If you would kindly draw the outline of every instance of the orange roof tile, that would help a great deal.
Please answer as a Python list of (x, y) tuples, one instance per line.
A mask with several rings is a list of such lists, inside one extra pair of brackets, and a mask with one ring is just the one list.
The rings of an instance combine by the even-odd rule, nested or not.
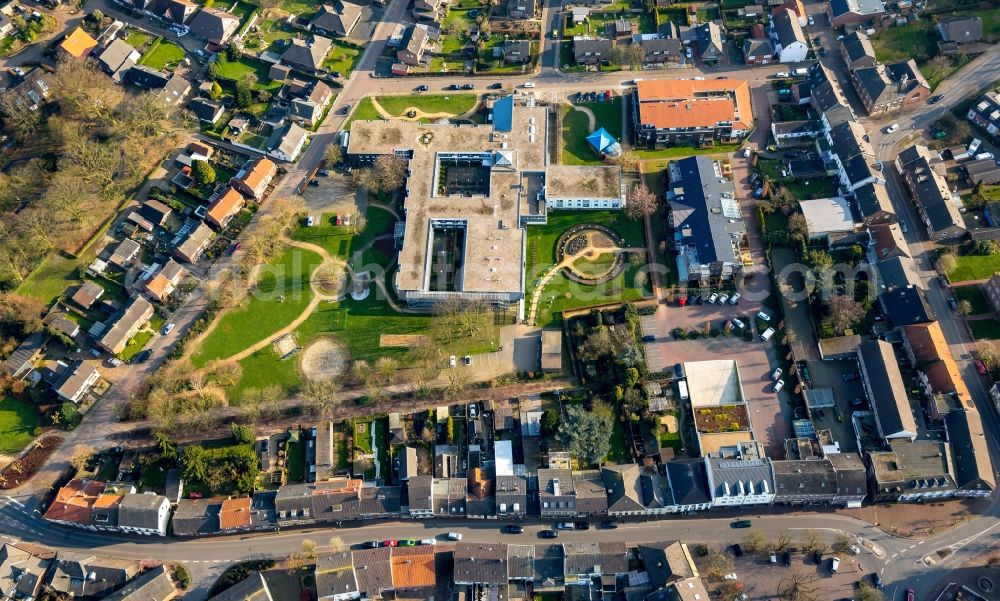
[(90, 51), (98, 45), (98, 42), (80, 27), (67, 36), (60, 45), (61, 49), (76, 58), (82, 58), (88, 55)]
[[(94, 480), (87, 481), (74, 478), (58, 490), (55, 499), (44, 515), (45, 519), (76, 523), (86, 525), (91, 523), (91, 510), (101, 496), (108, 496), (115, 497), (115, 495), (102, 495), (107, 483)], [(103, 502), (110, 503), (110, 499)], [(116, 498), (120, 503), (120, 497)]]
[(401, 589), (428, 588), (436, 586), (435, 558), (434, 548), (429, 546), (419, 546), (417, 547), (399, 547), (392, 550), (391, 564), (392, 568), (392, 579), (394, 588)]
[(229, 187), (215, 202), (207, 212), (207, 216), (217, 223), (222, 223), (234, 212), (242, 208), (244, 202), (244, 198), (238, 191), (233, 188)]
[(169, 281), (162, 273), (158, 273), (146, 283), (146, 287), (149, 292), (159, 298), (163, 297), (169, 284)]
[(219, 514), (219, 518), (220, 530), (229, 530), (241, 528), (249, 528), (251, 525), (251, 500), (248, 496), (243, 498), (229, 499), (223, 501)]
[(975, 409), (968, 389), (946, 341), (939, 323), (935, 322), (903, 326), (905, 336), (919, 368), (925, 373), (931, 386), (935, 392), (944, 393), (954, 392), (964, 409)]
[(262, 183), (271, 178), (277, 173), (277, 166), (266, 157), (262, 157), (256, 161), (253, 167), (242, 179), (243, 183), (250, 189), (258, 193), (258, 188)]
[(641, 122), (660, 128), (712, 126), (721, 121), (731, 121), (735, 130), (749, 129), (754, 125), (748, 82), (728, 79), (716, 80), (685, 80), (643, 80), (636, 82)]
[(121, 495), (109, 494), (100, 494), (93, 503), (93, 508), (98, 509), (103, 509), (116, 507), (121, 503), (123, 498)]

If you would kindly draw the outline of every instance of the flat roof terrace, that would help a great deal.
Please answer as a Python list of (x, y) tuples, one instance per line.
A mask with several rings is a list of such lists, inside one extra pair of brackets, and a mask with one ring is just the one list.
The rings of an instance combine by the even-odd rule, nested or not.
[[(460, 292), (515, 296), (522, 293), (523, 231), (518, 225), (522, 170), (544, 171), (546, 162), (546, 108), (514, 106), (511, 132), (498, 132), (490, 125), (455, 125), (448, 123), (426, 124), (402, 121), (357, 121), (352, 124), (347, 151), (349, 155), (384, 155), (399, 151), (411, 152), (405, 199), (406, 225), (396, 281), (397, 287), (402, 291), (431, 291), (431, 251), (435, 223), (464, 221), (465, 235)], [(489, 168), (488, 194), (439, 195), (435, 189), (441, 165), (438, 159), (450, 161), (458, 157), (482, 159)]]

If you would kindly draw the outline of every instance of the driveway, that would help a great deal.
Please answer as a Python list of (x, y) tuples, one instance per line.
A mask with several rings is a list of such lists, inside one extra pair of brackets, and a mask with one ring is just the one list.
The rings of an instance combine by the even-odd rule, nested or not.
[(784, 440), (793, 436), (792, 420), (794, 415), (785, 390), (773, 394), (771, 375), (780, 364), (772, 345), (755, 338), (751, 343), (738, 336), (674, 340), (667, 330), (663, 330), (663, 324), (693, 328), (711, 319), (717, 326), (723, 315), (730, 318), (737, 315), (752, 327), (752, 306), (741, 303), (738, 307), (721, 308), (716, 305), (687, 307), (660, 307), (655, 315), (641, 317), (644, 334), (656, 333), (658, 340), (644, 344), (649, 372), (671, 372), (675, 363), (714, 360), (726, 357), (735, 358), (738, 364), (741, 384), (750, 415), (754, 438), (767, 447), (767, 455), (776, 458), (785, 457)]

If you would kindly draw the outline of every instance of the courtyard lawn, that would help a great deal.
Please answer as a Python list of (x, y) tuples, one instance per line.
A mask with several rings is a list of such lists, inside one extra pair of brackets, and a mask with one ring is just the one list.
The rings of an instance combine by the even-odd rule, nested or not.
[(305, 481), (305, 445), (300, 439), (289, 441), (287, 448), (287, 477), (289, 483), (300, 483)]
[[(603, 164), (602, 160), (590, 147), (586, 141), (586, 137), (591, 133), (589, 129), (589, 118), (587, 114), (569, 107), (564, 107), (562, 130), (563, 144), (563, 152), (562, 163), (572, 165)], [(622, 107), (621, 97), (616, 97), (610, 102), (581, 102), (573, 105), (588, 109), (594, 113), (595, 119), (595, 129), (603, 127), (610, 134), (616, 138), (621, 139)]]
[(978, 340), (996, 340), (1000, 339), (1000, 320), (993, 318), (985, 319), (968, 320), (967, 323), (974, 337)]
[(161, 70), (169, 66), (175, 66), (181, 62), (185, 56), (185, 52), (183, 48), (169, 41), (159, 38), (150, 48), (140, 60), (140, 64), (156, 70)]
[(676, 146), (654, 150), (637, 148), (635, 152), (638, 158), (643, 159), (661, 159), (682, 158), (695, 155), (716, 154), (732, 154), (738, 150), (741, 145), (735, 144), (717, 144), (711, 147), (697, 148), (690, 146)]
[(610, 443), (610, 448), (605, 460), (611, 463), (619, 463), (627, 461), (631, 458), (626, 442), (626, 438), (624, 426), (620, 419), (615, 415)]
[(150, 342), (155, 335), (155, 330), (147, 329), (139, 332), (130, 340), (126, 347), (118, 356), (122, 361), (129, 362)]
[(34, 437), (33, 430), (40, 425), (40, 418), (37, 409), (33, 406), (10, 397), (3, 397), (0, 401), (0, 454), (16, 454), (25, 449)]
[[(642, 247), (646, 245), (643, 222), (628, 219), (622, 211), (552, 211), (548, 217), (548, 223), (544, 225), (532, 225), (527, 228), (528, 235), (525, 278), (526, 286), (526, 298), (530, 300), (541, 277), (556, 263), (556, 243), (563, 232), (573, 225), (591, 222), (605, 225), (621, 235), (628, 247)], [(541, 326), (549, 325), (559, 319), (557, 314), (567, 310), (608, 303), (641, 299), (650, 293), (649, 282), (641, 286), (636, 284), (635, 276), (643, 268), (629, 263), (624, 271), (608, 283), (598, 286), (587, 286), (573, 283), (560, 273), (550, 279), (540, 297), (536, 321)]]
[(426, 113), (446, 113), (454, 115), (460, 115), (475, 109), (479, 97), (475, 94), (463, 93), (428, 95), (398, 95), (377, 97), (375, 101), (391, 116), (402, 116), (408, 109), (413, 108)]
[(825, 198), (829, 198), (837, 195), (838, 189), (838, 182), (832, 178), (813, 178), (806, 180), (795, 179), (779, 184), (790, 190), (795, 199), (802, 200), (807, 200)]
[(349, 131), (353, 120), (372, 121), (381, 119), (381, 116), (375, 107), (370, 97), (364, 97), (357, 105), (354, 111), (343, 127), (345, 131)]
[(336, 71), (341, 73), (343, 77), (347, 77), (356, 67), (361, 55), (361, 50), (351, 45), (346, 44), (337, 40), (334, 40), (329, 54), (323, 63), (324, 67), (331, 72)]
[[(466, 46), (470, 40), (469, 32), (477, 28), (477, 16), (488, 8), (484, 6), (466, 9), (454, 7), (450, 9), (442, 24), (441, 47), (440, 54), (446, 55), (460, 52)], [(462, 33), (444, 33), (452, 31), (462, 31)]]
[(972, 285), (953, 288), (955, 298), (959, 301), (965, 300), (969, 301), (972, 307), (971, 315), (978, 315), (989, 314), (992, 310), (986, 297), (979, 285)]
[(960, 282), (976, 280), (983, 280), (987, 279), (1000, 270), (1000, 255), (961, 255), (956, 257), (956, 268), (948, 274), (950, 282)]
[(881, 62), (888, 62), (913, 58), (919, 63), (930, 59), (937, 53), (936, 43), (937, 37), (929, 20), (921, 19), (902, 27), (890, 27), (871, 37), (877, 60)]
[(313, 292), (309, 284), (312, 272), (323, 260), (314, 252), (296, 248), (289, 248), (262, 268), (260, 277), (249, 297), (243, 301), (239, 307), (224, 314), (215, 328), (203, 342), (200, 349), (192, 358), (193, 363), (200, 367), (213, 360), (231, 356), (280, 330), (299, 316), (311, 301)]

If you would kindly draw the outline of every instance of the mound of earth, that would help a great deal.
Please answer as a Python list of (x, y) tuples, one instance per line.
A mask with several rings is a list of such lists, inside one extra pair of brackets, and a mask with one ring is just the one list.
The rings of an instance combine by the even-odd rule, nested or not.
[(299, 366), (304, 378), (320, 381), (332, 381), (344, 373), (349, 361), (349, 355), (345, 346), (334, 338), (324, 337), (311, 342), (300, 354)]

